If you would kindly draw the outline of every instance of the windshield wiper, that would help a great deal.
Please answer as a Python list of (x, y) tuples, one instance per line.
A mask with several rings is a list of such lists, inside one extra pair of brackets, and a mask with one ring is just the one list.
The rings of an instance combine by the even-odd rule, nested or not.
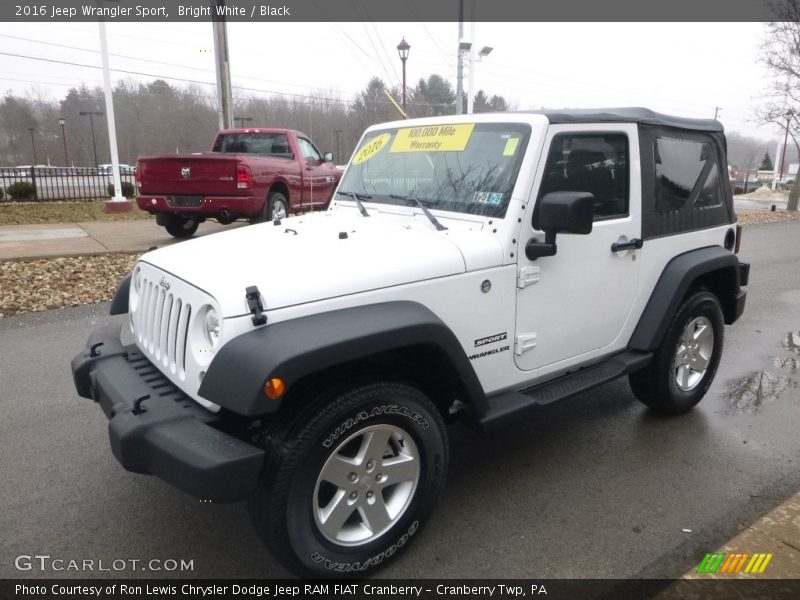
[(388, 194), (390, 198), (404, 200), (412, 202), (421, 209), (423, 213), (435, 227), (437, 231), (447, 230), (448, 228), (440, 223), (434, 215), (414, 196), (405, 196), (392, 194)]
[(359, 210), (364, 217), (368, 217), (370, 216), (366, 209), (361, 201), (362, 198), (368, 200), (372, 198), (372, 196), (364, 194), (358, 194), (354, 192), (346, 191), (337, 191), (337, 194), (340, 194), (352, 197), (356, 204)]

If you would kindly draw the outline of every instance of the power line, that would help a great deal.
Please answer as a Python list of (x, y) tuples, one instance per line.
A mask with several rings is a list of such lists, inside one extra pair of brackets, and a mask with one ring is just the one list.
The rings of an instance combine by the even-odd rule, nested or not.
[[(207, 73), (215, 73), (210, 69), (206, 69), (179, 64), (160, 61), (120, 54), (109, 53), (109, 56), (142, 62), (167, 66)], [(45, 41), (4, 34), (0, 34), (1, 37), (41, 44), (92, 53), (99, 54), (99, 50), (91, 49)], [(306, 87), (299, 84), (264, 79), (245, 75), (234, 74), (234, 78), (245, 79), (267, 83), (271, 83), (307, 89)]]
[[(336, 103), (348, 106), (352, 104), (351, 101), (338, 98), (327, 97), (293, 93), (243, 86), (231, 86), (235, 89), (253, 92), (270, 94), (276, 96), (286, 96), (317, 101)], [(208, 82), (149, 73), (112, 68), (111, 71), (160, 79), (167, 79), (201, 85), (216, 86), (216, 82)], [(9, 56), (28, 59), (93, 69), (101, 69), (101, 67), (96, 65), (90, 65), (68, 61), (25, 55), (0, 51), (0, 55), (4, 55)], [(390, 106), (389, 101), (380, 101), (364, 100), (362, 97), (361, 101), (369, 104)], [(434, 104), (424, 103), (431, 106), (435, 106)]]

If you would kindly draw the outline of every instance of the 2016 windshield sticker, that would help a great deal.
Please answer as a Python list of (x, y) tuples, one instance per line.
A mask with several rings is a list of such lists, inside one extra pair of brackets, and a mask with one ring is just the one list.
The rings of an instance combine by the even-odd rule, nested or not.
[(463, 152), (470, 138), (475, 124), (457, 124), (448, 125), (408, 128), (399, 129), (390, 149), (390, 153), (425, 152), (443, 152), (448, 151)]
[(356, 154), (352, 162), (353, 165), (358, 165), (370, 159), (380, 152), (388, 143), (391, 138), (391, 134), (385, 133), (367, 142)]

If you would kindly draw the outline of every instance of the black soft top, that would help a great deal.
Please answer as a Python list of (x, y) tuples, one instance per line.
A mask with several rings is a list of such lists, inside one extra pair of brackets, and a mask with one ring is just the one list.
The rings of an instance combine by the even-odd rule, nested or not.
[(620, 122), (629, 123), (633, 122), (647, 125), (671, 127), (698, 131), (723, 132), (724, 128), (720, 122), (712, 119), (702, 119), (686, 118), (667, 115), (655, 112), (649, 109), (638, 107), (624, 107), (620, 108), (580, 109), (525, 111), (545, 115), (552, 124), (556, 124)]

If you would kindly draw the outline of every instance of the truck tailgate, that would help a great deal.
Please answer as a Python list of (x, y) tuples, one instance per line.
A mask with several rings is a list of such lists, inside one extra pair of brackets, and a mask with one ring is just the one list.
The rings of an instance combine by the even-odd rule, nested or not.
[(202, 155), (154, 155), (139, 157), (140, 178), (140, 194), (185, 195), (240, 195), (245, 192), (237, 189), (236, 180), (236, 170), (238, 161), (235, 156), (215, 153)]

